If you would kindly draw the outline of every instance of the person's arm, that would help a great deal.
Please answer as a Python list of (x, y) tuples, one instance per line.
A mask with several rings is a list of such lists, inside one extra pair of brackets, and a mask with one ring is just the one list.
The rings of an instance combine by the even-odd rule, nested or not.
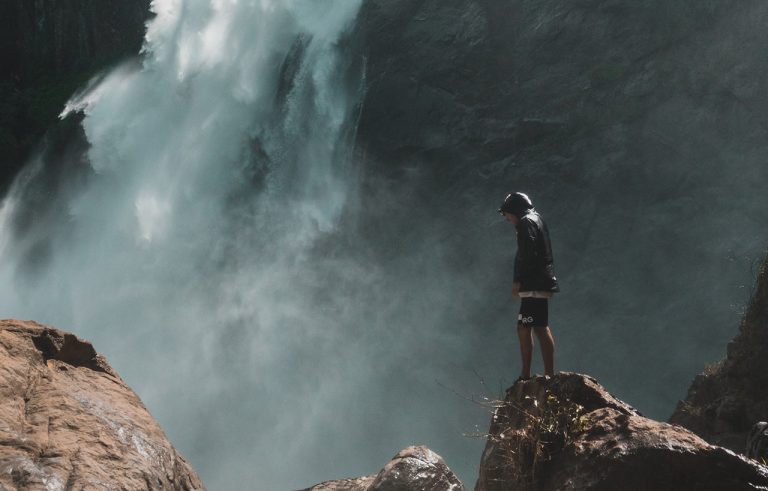
[(513, 287), (513, 296), (518, 296), (520, 285), (525, 278), (529, 276), (530, 272), (535, 265), (536, 255), (536, 230), (530, 220), (522, 219), (519, 225), (517, 238), (518, 248), (515, 260)]

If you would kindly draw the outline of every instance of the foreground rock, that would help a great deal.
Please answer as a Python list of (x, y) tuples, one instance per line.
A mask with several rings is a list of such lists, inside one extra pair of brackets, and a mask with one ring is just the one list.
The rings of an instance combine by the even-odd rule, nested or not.
[(694, 379), (686, 398), (679, 403), (670, 421), (688, 428), (712, 443), (724, 446), (739, 452), (747, 451), (747, 436), (754, 424), (768, 418), (768, 393), (764, 390), (768, 383), (768, 257), (758, 273), (756, 288), (740, 327), (740, 332), (728, 346), (725, 359), (709, 367)]
[(611, 489), (634, 490), (661, 489), (731, 490), (766, 489), (768, 485), (768, 469), (721, 447), (713, 446), (686, 429), (646, 418), (630, 406), (613, 397), (592, 378), (574, 373), (561, 373), (548, 380), (541, 377), (517, 383), (508, 390), (506, 398), (495, 411), (482, 461), (476, 491), (489, 491), (519, 489), (557, 490), (562, 489)]
[(173, 447), (138, 397), (121, 379), (102, 356), (97, 354), (91, 344), (67, 333), (31, 322), (4, 320), (0, 322), (0, 489), (107, 489), (200, 490), (205, 488), (196, 473)]
[(328, 481), (302, 491), (403, 491), (418, 490), (441, 491), (464, 491), (464, 486), (449, 468), (441, 457), (424, 446), (412, 446), (402, 450), (377, 474), (359, 478)]

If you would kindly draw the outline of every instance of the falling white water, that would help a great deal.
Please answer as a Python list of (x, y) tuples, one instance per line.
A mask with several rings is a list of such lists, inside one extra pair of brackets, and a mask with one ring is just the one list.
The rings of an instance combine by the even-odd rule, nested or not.
[(332, 390), (318, 393), (317, 388), (341, 375), (358, 360), (339, 361), (332, 341), (340, 335), (335, 321), (341, 307), (323, 296), (330, 281), (343, 291), (345, 275), (363, 278), (348, 259), (342, 272), (331, 254), (313, 254), (318, 247), (333, 251), (332, 237), (358, 188), (350, 148), (363, 78), (362, 64), (343, 48), (361, 1), (357, 0), (155, 0), (151, 6), (157, 15), (149, 25), (141, 67), (120, 67), (70, 102), (64, 112), (85, 111), (83, 125), (90, 147), (87, 155), (91, 170), (81, 179), (61, 179), (53, 188), (44, 186), (46, 167), (77, 167), (71, 161), (30, 164), (0, 207), (0, 306), (3, 316), (35, 319), (91, 339), (139, 393), (212, 489), (285, 489), (319, 477), (324, 462), (307, 463), (308, 454), (322, 452), (307, 430), (327, 416), (326, 400), (338, 397)]

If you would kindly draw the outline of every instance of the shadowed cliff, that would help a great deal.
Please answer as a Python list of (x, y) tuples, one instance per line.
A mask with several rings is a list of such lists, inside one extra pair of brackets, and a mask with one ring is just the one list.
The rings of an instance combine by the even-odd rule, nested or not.
[(41, 1), (7, 0), (0, 3), (0, 64), (3, 68), (0, 74), (0, 195), (4, 194), (11, 180), (26, 161), (32, 150), (46, 131), (54, 124), (66, 101), (93, 76), (124, 58), (138, 55), (145, 29), (145, 23), (150, 16), (149, 0), (80, 0), (72, 1), (50, 0)]
[(728, 344), (725, 358), (706, 367), (704, 371), (693, 380), (686, 398), (680, 401), (670, 421), (684, 426), (711, 442), (744, 453), (747, 434), (755, 423), (768, 420), (768, 396), (765, 389), (768, 385), (768, 256), (759, 270), (753, 295), (741, 323), (738, 335)]

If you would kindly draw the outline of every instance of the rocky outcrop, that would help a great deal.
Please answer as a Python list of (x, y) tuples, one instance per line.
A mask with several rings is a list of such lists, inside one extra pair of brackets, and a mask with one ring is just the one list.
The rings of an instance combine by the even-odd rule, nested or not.
[(646, 490), (651, 489), (741, 490), (768, 488), (768, 468), (721, 447), (711, 445), (691, 432), (681, 427), (645, 418), (636, 410), (612, 396), (592, 378), (574, 373), (561, 373), (549, 379), (542, 377), (518, 382), (508, 390), (505, 399), (499, 402), (493, 416), (486, 447), (482, 458), (476, 491), (590, 489)]
[(0, 191), (4, 188), (22, 165), (31, 149), (55, 120), (67, 99), (96, 72), (125, 57), (138, 54), (144, 36), (145, 24), (150, 15), (150, 0), (76, 0), (72, 1), (50, 0), (7, 0), (0, 4), (0, 84)]
[(302, 491), (407, 491), (418, 490), (441, 491), (464, 491), (464, 486), (449, 468), (441, 457), (424, 446), (411, 446), (402, 450), (377, 474), (359, 478), (328, 481)]
[(765, 390), (768, 385), (768, 256), (760, 268), (754, 293), (741, 323), (739, 334), (728, 344), (726, 357), (719, 362), (709, 366), (693, 380), (685, 400), (680, 401), (670, 421), (688, 428), (712, 443), (724, 446), (738, 452), (745, 452), (747, 435), (754, 424), (768, 418), (768, 394)]
[(175, 449), (139, 399), (91, 344), (71, 334), (31, 322), (4, 320), (0, 322), (0, 488), (21, 490), (122, 489), (203, 490), (204, 486), (195, 472)]

